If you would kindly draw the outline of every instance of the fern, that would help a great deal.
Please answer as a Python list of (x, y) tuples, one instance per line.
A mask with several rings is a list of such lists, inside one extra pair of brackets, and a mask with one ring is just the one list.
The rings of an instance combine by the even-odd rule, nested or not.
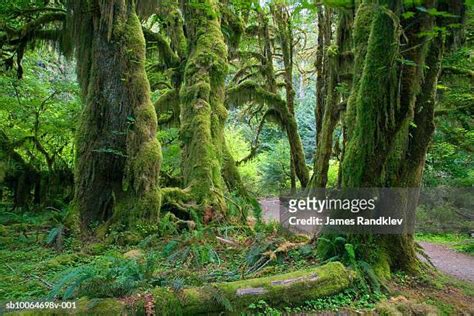
[(358, 260), (358, 265), (361, 269), (363, 271), (363, 275), (369, 280), (369, 283), (372, 289), (376, 292), (380, 292), (381, 290), (381, 284), (380, 280), (375, 273), (375, 272), (371, 266), (367, 262), (360, 260), (359, 262)]
[(139, 262), (135, 260), (113, 257), (101, 257), (95, 261), (86, 265), (69, 269), (62, 275), (53, 287), (49, 295), (51, 299), (60, 296), (64, 299), (68, 299), (79, 296), (104, 297), (114, 297), (127, 295), (146, 283), (152, 276), (156, 262), (155, 257), (149, 255), (144, 262)]
[(64, 229), (64, 225), (57, 225), (59, 226), (55, 227), (50, 230), (46, 239), (46, 244), (50, 246), (54, 244), (57, 240), (59, 240), (62, 234)]
[(197, 231), (187, 232), (181, 236), (168, 242), (165, 246), (162, 252), (162, 256), (166, 258), (168, 262), (200, 267), (206, 264), (213, 263), (221, 264), (219, 256), (212, 246), (204, 241), (207, 240), (213, 240), (213, 238), (207, 238), (202, 231), (196, 230)]

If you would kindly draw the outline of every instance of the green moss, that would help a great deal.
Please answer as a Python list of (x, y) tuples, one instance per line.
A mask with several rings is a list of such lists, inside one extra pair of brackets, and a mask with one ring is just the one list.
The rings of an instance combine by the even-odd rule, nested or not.
[[(88, 254), (95, 255), (99, 255), (105, 253), (105, 252), (108, 248), (106, 244), (98, 242), (94, 243), (89, 243), (84, 246), (83, 251)], [(98, 237), (101, 238), (105, 237), (105, 233), (102, 234), (98, 233)]]
[(404, 297), (400, 297), (395, 299), (392, 301), (386, 301), (381, 303), (377, 305), (375, 310), (378, 315), (389, 316), (414, 315), (425, 315), (432, 316), (439, 315), (439, 311), (435, 306), (423, 303), (418, 303), (414, 301), (408, 300)]
[(374, 13), (374, 8), (371, 4), (363, 3), (358, 8), (354, 23), (353, 40), (354, 58), (352, 90), (348, 100), (347, 110), (345, 116), (345, 124), (347, 128), (347, 132), (349, 140), (352, 134), (357, 115), (357, 108), (355, 103), (360, 85), (360, 79), (363, 71), (367, 50), (367, 44)]
[(373, 266), (374, 271), (377, 276), (383, 280), (389, 280), (391, 276), (390, 263), (390, 258), (389, 258), (387, 253), (385, 252), (379, 251), (377, 254), (377, 260), (375, 264)]
[(9, 233), (8, 232), (7, 226), (3, 225), (0, 224), (0, 235), (5, 236)]
[(79, 257), (77, 254), (61, 254), (46, 261), (45, 264), (49, 269), (55, 269), (64, 268), (64, 266), (72, 266), (78, 261)]
[(77, 302), (77, 310), (72, 313), (79, 315), (95, 315), (99, 316), (106, 315), (124, 315), (126, 311), (126, 307), (124, 303), (115, 299), (107, 299), (93, 300), (93, 301), (85, 299), (79, 299)]
[[(247, 309), (250, 304), (263, 300), (272, 305), (281, 307), (301, 304), (305, 301), (331, 295), (340, 292), (350, 285), (352, 278), (352, 273), (345, 268), (341, 263), (333, 262), (320, 267), (304, 269), (284, 274), (225, 283), (216, 283), (201, 287), (187, 288), (175, 291), (167, 288), (159, 287), (151, 290), (155, 305), (155, 311), (162, 315), (190, 315), (220, 313), (224, 313), (232, 315), (239, 315)], [(113, 299), (97, 300), (91, 300), (81, 299), (78, 303), (80, 307), (78, 311), (94, 313), (103, 312), (106, 307), (117, 314), (123, 313), (127, 308), (124, 304)], [(253, 289), (261, 292), (259, 294), (248, 293)], [(118, 303), (114, 306), (110, 306), (114, 300)], [(135, 305), (134, 312), (139, 311)]]
[[(154, 138), (143, 144), (137, 154), (131, 162), (132, 166), (133, 184), (133, 189), (136, 193), (143, 191), (145, 192), (150, 190), (157, 185), (158, 180), (159, 168), (162, 160), (161, 147), (157, 139)], [(140, 174), (145, 179), (139, 179)]]
[(397, 86), (396, 67), (396, 56), (398, 56), (399, 38), (399, 29), (393, 18), (381, 10), (377, 10), (374, 16), (370, 31), (360, 84), (357, 91), (351, 91), (356, 94), (354, 105), (357, 117), (352, 136), (348, 142), (346, 154), (343, 163), (343, 185), (347, 187), (358, 187), (363, 186), (374, 187), (383, 186), (380, 176), (376, 173), (380, 171), (385, 161), (384, 154), (389, 151), (391, 138), (389, 134), (393, 131), (397, 103), (393, 88)]
[(150, 291), (153, 296), (155, 304), (155, 310), (158, 311), (160, 315), (166, 316), (183, 315), (182, 304), (180, 300), (178, 295), (174, 292), (169, 289), (163, 288), (157, 288)]

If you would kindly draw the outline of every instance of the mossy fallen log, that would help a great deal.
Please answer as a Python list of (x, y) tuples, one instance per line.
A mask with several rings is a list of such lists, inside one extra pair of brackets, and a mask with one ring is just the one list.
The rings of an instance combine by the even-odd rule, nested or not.
[[(200, 287), (186, 288), (180, 291), (175, 291), (171, 289), (162, 287), (156, 288), (151, 291), (154, 304), (153, 308), (156, 315), (217, 315), (223, 312), (227, 315), (239, 314), (247, 309), (250, 304), (263, 300), (272, 306), (281, 307), (301, 304), (305, 301), (335, 294), (347, 288), (351, 282), (353, 273), (338, 262), (333, 262), (322, 266), (288, 273), (259, 278), (250, 279), (231, 282), (215, 283)], [(139, 315), (145, 313), (144, 301), (127, 304), (127, 300), (113, 299), (80, 299), (77, 303), (77, 309), (68, 311), (68, 314), (83, 315)]]

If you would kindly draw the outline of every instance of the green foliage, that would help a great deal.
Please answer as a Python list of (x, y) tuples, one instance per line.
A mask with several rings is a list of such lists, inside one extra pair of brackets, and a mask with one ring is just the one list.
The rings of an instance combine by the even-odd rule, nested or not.
[[(361, 259), (361, 252), (360, 248), (364, 248), (368, 245), (360, 246), (357, 244), (350, 243), (346, 237), (340, 236), (332, 236), (320, 237), (318, 239), (317, 252), (321, 259), (325, 261), (340, 261), (352, 267), (357, 273), (356, 284), (362, 289), (367, 292), (374, 293), (377, 295), (381, 294), (381, 288), (383, 287), (382, 280), (376, 274), (373, 267), (367, 262)], [(374, 250), (377, 249), (374, 244)], [(374, 257), (376, 252), (374, 251)]]
[(435, 111), (436, 119), (436, 131), (430, 148), (427, 157), (423, 180), (426, 186), (438, 186), (442, 185), (455, 186), (472, 186), (474, 182), (474, 162), (472, 154), (474, 150), (473, 116), (474, 104), (474, 94), (472, 88), (472, 70), (474, 66), (474, 16), (470, 9), (466, 17), (466, 43), (450, 52), (444, 57), (442, 65), (444, 69), (438, 83), (438, 103)]
[(304, 87), (304, 96), (297, 99), (296, 113), (296, 117), (298, 126), (298, 130), (300, 135), (304, 150), (306, 162), (308, 165), (312, 162), (316, 145), (316, 124), (314, 115), (308, 115), (308, 113), (314, 113), (314, 109), (316, 101), (314, 88), (315, 84), (310, 79), (309, 86)]
[(22, 80), (17, 79), (13, 71), (3, 72), (0, 78), (0, 131), (4, 133), (10, 143), (16, 144), (15, 150), (27, 162), (34, 166), (37, 171), (48, 170), (48, 160), (51, 160), (51, 167), (57, 170), (71, 169), (73, 162), (73, 137), (78, 116), (80, 109), (77, 85), (73, 74), (74, 64), (67, 62), (61, 57), (50, 51), (41, 50), (27, 53), (24, 59), (25, 72)]
[(248, 306), (249, 311), (251, 311), (253, 315), (259, 315), (257, 316), (266, 315), (277, 316), (282, 315), (282, 312), (277, 309), (272, 307), (264, 300), (260, 300), (256, 303), (253, 303)]
[(261, 154), (260, 159), (260, 169), (262, 173), (262, 186), (266, 188), (267, 192), (276, 193), (289, 187), (290, 173), (290, 151), (287, 140), (284, 139), (277, 142), (272, 149)]
[(160, 130), (157, 134), (158, 139), (162, 146), (163, 160), (161, 166), (161, 172), (169, 177), (178, 177), (180, 174), (181, 144), (179, 140), (179, 128), (170, 128), (165, 130)]
[(344, 308), (353, 308), (359, 310), (368, 310), (373, 309), (378, 302), (386, 298), (386, 296), (382, 294), (378, 294), (368, 293), (356, 287), (352, 287), (337, 294), (312, 300), (305, 301), (301, 306), (289, 306), (282, 309), (278, 309), (273, 307), (263, 300), (261, 300), (256, 303), (250, 304), (248, 308), (252, 315), (267, 315), (278, 316), (282, 315), (308, 313), (312, 314), (314, 312), (337, 312)]
[[(255, 158), (239, 165), (239, 171), (242, 177), (244, 184), (250, 192), (254, 192), (257, 196), (268, 195), (275, 195), (289, 187), (290, 175), (290, 148), (286, 139), (277, 139), (275, 134), (270, 134), (266, 137), (263, 133), (259, 152)], [(248, 155), (250, 151), (250, 143), (246, 137), (246, 132), (244, 128), (231, 126), (226, 127), (226, 140), (229, 148), (234, 158), (238, 161)]]
[(340, 165), (338, 161), (336, 160), (330, 160), (329, 164), (328, 175), (328, 179), (327, 186), (330, 187), (336, 187), (337, 185), (339, 173), (339, 169)]
[(171, 240), (163, 247), (162, 255), (170, 263), (188, 266), (194, 266), (199, 267), (209, 263), (215, 263), (219, 264), (221, 260), (212, 245), (206, 242), (210, 236), (206, 231), (194, 230), (195, 231), (185, 232), (179, 237)]
[(97, 298), (106, 297), (114, 297), (128, 295), (141, 286), (145, 284), (146, 280), (150, 279), (155, 266), (156, 258), (153, 256), (149, 256), (142, 262), (133, 259), (129, 259), (113, 256), (107, 256), (105, 257), (100, 257), (96, 260), (86, 265), (76, 267), (66, 271), (57, 281), (49, 294), (49, 298), (55, 298), (59, 296), (63, 299), (85, 296)]
[(462, 214), (470, 214), (469, 210), (463, 210), (463, 208), (458, 205), (454, 205), (451, 203), (445, 203), (437, 205), (430, 205), (428, 203), (418, 206), (416, 214), (416, 225), (415, 230), (420, 233), (430, 233), (439, 234), (456, 232), (463, 233), (467, 235), (469, 231), (474, 230), (474, 224), (472, 220), (461, 215)]

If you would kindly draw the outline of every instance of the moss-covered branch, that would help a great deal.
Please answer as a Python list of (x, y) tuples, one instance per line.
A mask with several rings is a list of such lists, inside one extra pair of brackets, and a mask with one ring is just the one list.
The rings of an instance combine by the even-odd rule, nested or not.
[(172, 49), (168, 40), (164, 36), (159, 33), (156, 33), (150, 30), (145, 27), (142, 27), (144, 36), (148, 47), (157, 47), (160, 57), (167, 68), (171, 68), (175, 67), (180, 63), (180, 59), (176, 53)]
[(245, 104), (251, 102), (255, 104), (266, 104), (271, 107), (276, 107), (278, 108), (286, 105), (285, 101), (277, 94), (269, 91), (256, 82), (251, 80), (247, 80), (238, 85), (231, 87), (226, 90), (226, 103), (230, 106), (240, 106)]
[(179, 124), (180, 105), (179, 98), (179, 92), (175, 89), (170, 89), (161, 95), (154, 105), (157, 114), (158, 120), (158, 125), (165, 125), (178, 126)]

